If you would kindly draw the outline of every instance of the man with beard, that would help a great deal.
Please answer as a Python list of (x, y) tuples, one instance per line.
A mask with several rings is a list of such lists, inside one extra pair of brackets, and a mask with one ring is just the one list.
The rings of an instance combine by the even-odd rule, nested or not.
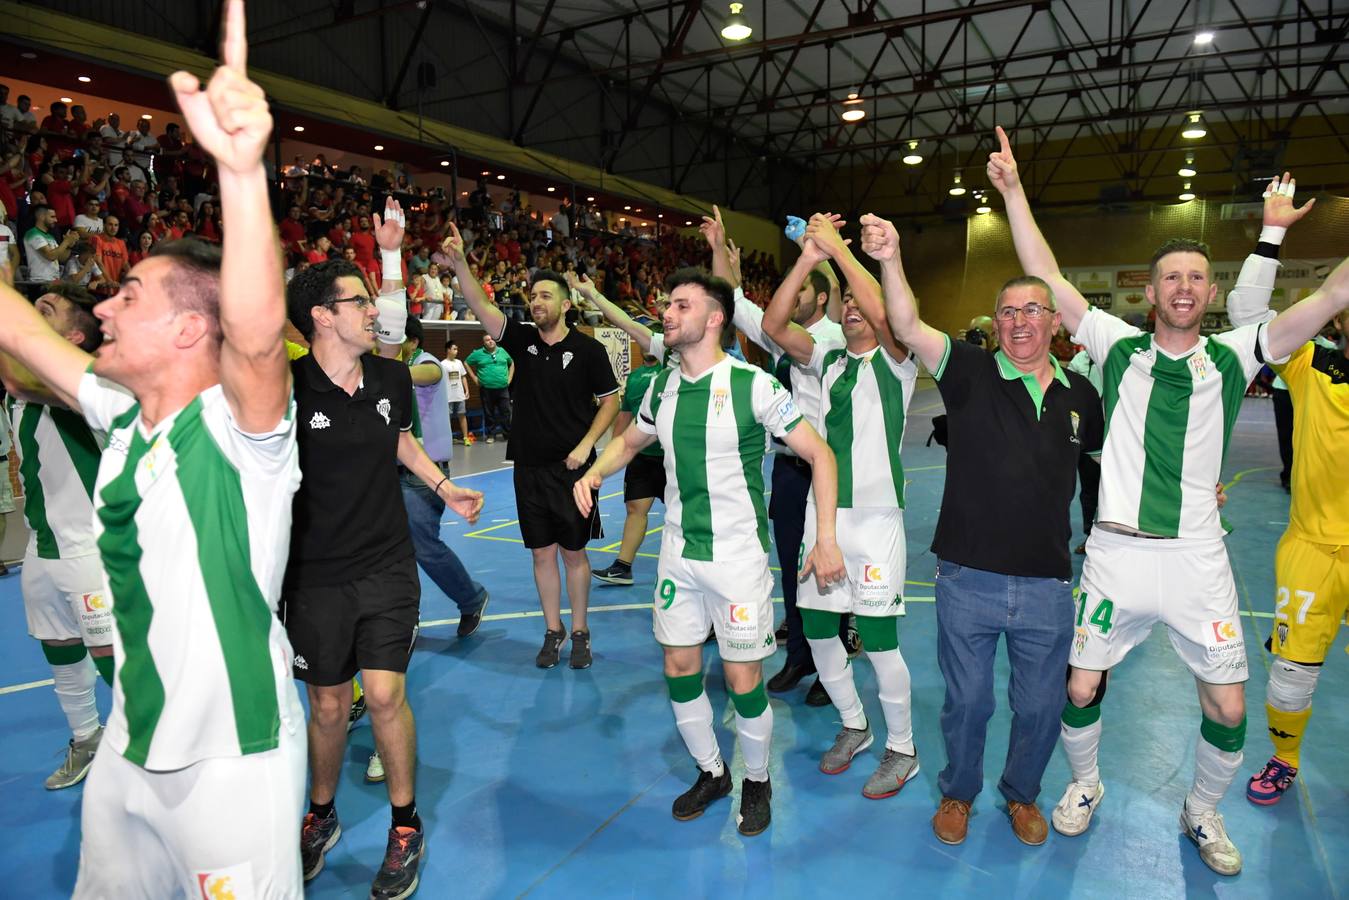
[(821, 591), (847, 578), (834, 533), (837, 477), (833, 453), (798, 411), (791, 396), (776, 379), (759, 369), (729, 357), (723, 349), (733, 336), (734, 302), (731, 284), (699, 270), (684, 269), (669, 280), (670, 300), (663, 317), (665, 339), (680, 355), (679, 366), (666, 368), (653, 379), (634, 422), (574, 485), (574, 503), (584, 516), (596, 513), (595, 497), (604, 478), (630, 462), (640, 450), (658, 439), (664, 451), (666, 515), (653, 608), (654, 633), (664, 652), (664, 672), (678, 729), (700, 770), (696, 783), (673, 802), (672, 815), (681, 821), (699, 817), (708, 805), (730, 793), (732, 781), (715, 736), (713, 710), (702, 685), (702, 645), (713, 627), (736, 717), (736, 729), (746, 767), (737, 829), (747, 837), (761, 833), (771, 822), (771, 787), (768, 774), (773, 718), (762, 680), (762, 660), (774, 653), (768, 530), (762, 470), (767, 434), (782, 438), (811, 465), (819, 534), (816, 545), (803, 553), (802, 575), (814, 572)]
[(507, 458), (514, 461), (514, 483), (521, 536), (533, 555), (533, 571), (547, 630), (535, 664), (543, 669), (556, 666), (567, 635), (561, 619), (561, 582), (557, 559), (560, 551), (565, 569), (572, 620), (570, 667), (578, 669), (589, 668), (592, 658), (587, 616), (591, 569), (585, 546), (591, 538), (602, 536), (597, 503), (584, 515), (578, 513), (571, 494), (576, 471), (594, 461), (594, 446), (618, 413), (619, 391), (606, 350), (597, 340), (568, 327), (564, 318), (571, 305), (569, 288), (563, 276), (546, 268), (535, 271), (530, 287), (530, 311), (536, 328), (511, 321), (489, 300), (471, 270), (457, 226), (450, 224), (451, 233), (441, 248), (450, 259), (465, 296), (487, 333), (515, 360), (514, 403)]
[(1018, 256), (1026, 272), (1047, 280), (1057, 297), (1064, 323), (1102, 369), (1107, 428), (1103, 452), (1098, 520), (1088, 540), (1078, 599), (1066, 705), (1062, 717), (1062, 741), (1073, 777), (1052, 817), (1056, 830), (1069, 836), (1084, 833), (1104, 793), (1097, 764), (1101, 728), (1100, 705), (1109, 672), (1161, 622), (1166, 624), (1173, 647), (1195, 677), (1202, 717), (1193, 784), (1180, 813), (1180, 829), (1195, 843), (1205, 864), (1219, 874), (1234, 875), (1241, 870), (1241, 855), (1229, 837), (1217, 807), (1241, 765), (1246, 726), (1244, 683), (1249, 677), (1238, 600), (1214, 489), (1246, 388), (1264, 364), (1281, 365), (1349, 303), (1349, 270), (1342, 265), (1320, 290), (1274, 319), (1203, 337), (1202, 316), (1216, 295), (1207, 245), (1187, 239), (1169, 239), (1154, 253), (1146, 295), (1157, 316), (1155, 333), (1149, 335), (1090, 305), (1060, 272), (1052, 250), (1035, 224), (1006, 134), (998, 128), (1001, 149), (989, 156), (988, 177), (1004, 196)]

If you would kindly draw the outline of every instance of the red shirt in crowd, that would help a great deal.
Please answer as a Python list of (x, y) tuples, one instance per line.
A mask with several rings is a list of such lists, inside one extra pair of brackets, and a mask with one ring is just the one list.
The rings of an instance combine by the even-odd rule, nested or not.
[(305, 240), (306, 236), (305, 228), (302, 223), (287, 216), (279, 223), (278, 232), (288, 252), (299, 252), (299, 242)]
[(375, 254), (376, 242), (372, 233), (368, 231), (357, 231), (350, 234), (350, 245), (354, 248), (357, 261), (362, 263), (364, 269), (375, 265)]
[(144, 217), (151, 212), (151, 207), (143, 199), (139, 199), (133, 195), (128, 193), (122, 205), (123, 213), (123, 219), (132, 224), (133, 228), (138, 229), (142, 228)]
[(220, 243), (222, 239), (218, 228), (216, 222), (213, 218), (206, 218), (201, 222), (197, 232), (197, 236), (205, 240), (216, 243)]
[(72, 227), (76, 214), (73, 200), (74, 186), (68, 179), (56, 179), (47, 184), (46, 191), (49, 205), (55, 214), (59, 225), (64, 228)]

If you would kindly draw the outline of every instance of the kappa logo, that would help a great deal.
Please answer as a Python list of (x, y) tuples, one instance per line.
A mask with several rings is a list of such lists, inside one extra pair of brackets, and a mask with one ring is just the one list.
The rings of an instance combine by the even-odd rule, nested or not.
[(1238, 639), (1238, 632), (1235, 625), (1231, 621), (1225, 620), (1220, 621), (1214, 621), (1210, 623), (1216, 641), (1221, 644), (1229, 642)]
[(87, 612), (99, 612), (106, 609), (106, 602), (101, 593), (86, 593), (82, 595), (82, 601)]
[(293, 667), (298, 670), (307, 671), (309, 668), (307, 661), (302, 655), (298, 655), (294, 658)]
[(1275, 737), (1284, 740), (1286, 740), (1296, 736), (1292, 733), (1286, 732), (1274, 726), (1270, 726), (1268, 729), (1270, 734)]
[(309, 421), (309, 427), (313, 430), (319, 430), (328, 428), (331, 424), (331, 420), (322, 412), (315, 412)]
[(391, 420), (390, 416), (391, 410), (391, 403), (388, 398), (381, 398), (376, 405), (376, 410), (383, 418), (386, 424), (391, 424)]
[(562, 358), (562, 364), (564, 371), (575, 356), (571, 351), (564, 351)]

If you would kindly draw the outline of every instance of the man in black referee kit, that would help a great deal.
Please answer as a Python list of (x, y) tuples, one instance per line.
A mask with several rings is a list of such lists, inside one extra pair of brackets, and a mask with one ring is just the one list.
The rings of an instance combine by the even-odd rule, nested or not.
[[(301, 827), (301, 856), (305, 881), (316, 876), (341, 833), (333, 801), (346, 743), (352, 677), (360, 671), (376, 743), (386, 771), (392, 815), (385, 860), (372, 885), (371, 898), (407, 897), (416, 887), (425, 844), (414, 798), (415, 726), (405, 691), (405, 675), (418, 628), (420, 587), (399, 479), (399, 464), (420, 478), (466, 521), (476, 521), (483, 495), (454, 485), (427, 455), (411, 432), (415, 399), (407, 365), (370, 354), (377, 339), (377, 307), (358, 268), (340, 259), (312, 267), (294, 277), (287, 290), (288, 317), (311, 345), (311, 353), (292, 362), (302, 484), (294, 499), (291, 547), (282, 596), (286, 627), (294, 650), (294, 676), (307, 684), (310, 712), (308, 730), (311, 776), (310, 808)], [(377, 240), (385, 256), (384, 291), (393, 300), (406, 303), (397, 252), (403, 237), (401, 208), (390, 199), (383, 223), (375, 216)]]
[(515, 360), (514, 411), (507, 458), (514, 461), (514, 481), (519, 525), (524, 543), (532, 551), (534, 574), (547, 631), (535, 664), (544, 669), (557, 665), (567, 634), (561, 620), (561, 586), (556, 554), (560, 550), (565, 568), (572, 619), (571, 668), (589, 668), (592, 656), (586, 617), (592, 570), (584, 547), (589, 539), (602, 536), (597, 502), (586, 517), (578, 512), (572, 491), (576, 478), (595, 460), (594, 446), (618, 414), (619, 390), (606, 352), (598, 341), (568, 327), (564, 318), (570, 307), (570, 290), (562, 275), (542, 268), (533, 274), (530, 291), (530, 310), (536, 328), (509, 321), (488, 298), (471, 272), (457, 227), (451, 222), (451, 234), (441, 247), (452, 263), (465, 297), (486, 330)]

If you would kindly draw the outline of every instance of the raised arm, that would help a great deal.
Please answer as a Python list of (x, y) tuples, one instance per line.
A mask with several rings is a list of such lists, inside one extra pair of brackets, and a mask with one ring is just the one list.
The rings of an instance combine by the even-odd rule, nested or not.
[(872, 214), (866, 214), (859, 219), (862, 226), (861, 247), (866, 254), (881, 263), (882, 283), (887, 319), (893, 337), (916, 355), (929, 372), (936, 374), (947, 352), (947, 337), (921, 320), (913, 293), (906, 279), (901, 258), (898, 233), (893, 224)]
[(464, 250), (464, 242), (456, 224), (450, 222), (450, 233), (441, 244), (441, 250), (449, 259), (460, 284), (465, 300), (483, 326), (487, 334), (498, 340), (502, 337), (506, 324), (506, 317), (499, 307), (492, 303), (473, 274)]
[(569, 272), (566, 276), (569, 285), (585, 299), (597, 307), (610, 324), (621, 329), (640, 346), (644, 354), (649, 354), (651, 345), (652, 333), (650, 329), (634, 320), (628, 314), (598, 291), (593, 281), (586, 275), (579, 276)]
[(732, 265), (727, 244), (727, 236), (719, 207), (713, 204), (713, 217), (703, 216), (699, 229), (708, 243), (712, 254), (712, 274), (731, 283), (733, 287), (738, 287), (740, 283)]
[(836, 220), (820, 214), (812, 217), (806, 238), (820, 247), (844, 274), (858, 309), (869, 325), (873, 328), (878, 342), (892, 359), (902, 363), (908, 356), (908, 350), (897, 343), (886, 320), (880, 284), (862, 265), (838, 231)]
[(92, 360), (91, 356), (54, 331), (32, 305), (11, 287), (13, 271), (8, 265), (0, 265), (0, 380), (11, 394), (36, 402), (49, 403), (54, 400), (77, 411), (79, 384)]
[(288, 410), (291, 395), (290, 372), (283, 338), (286, 319), (285, 286), (262, 160), (273, 125), (263, 89), (247, 78), (244, 0), (227, 0), (222, 41), (222, 60), (205, 89), (191, 73), (177, 71), (169, 78), (190, 131), (218, 165), (224, 238), (219, 317), (222, 331), (221, 383), (237, 423), (244, 432), (261, 433), (274, 429)]
[(1089, 307), (1085, 298), (1062, 274), (1053, 253), (1034, 220), (1005, 130), (998, 126), (996, 130), (1000, 145), (1000, 150), (990, 154), (987, 172), (989, 179), (1003, 196), (1018, 258), (1025, 274), (1040, 277), (1050, 285), (1063, 324), (1070, 334), (1075, 334)]
[(796, 306), (798, 296), (812, 269), (826, 256), (824, 251), (812, 241), (803, 242), (801, 255), (778, 287), (763, 314), (761, 325), (764, 334), (796, 362), (804, 366), (809, 364), (815, 349), (814, 339), (807, 330), (792, 320), (792, 313)]
[(1315, 292), (1278, 315), (1268, 326), (1267, 345), (1272, 359), (1283, 359), (1314, 337), (1327, 323), (1349, 307), (1349, 258), (1340, 262)]
[(372, 216), (373, 233), (381, 253), (382, 276), (379, 294), (384, 295), (405, 292), (407, 287), (403, 279), (402, 262), (402, 246), (405, 235), (405, 216), (400, 203), (390, 194), (386, 199), (384, 218), (377, 213)]
[(1255, 251), (1246, 258), (1238, 275), (1237, 283), (1227, 296), (1226, 305), (1230, 320), (1236, 327), (1275, 318), (1275, 314), (1269, 307), (1279, 267), (1278, 257), (1279, 249), (1288, 229), (1302, 218), (1315, 205), (1315, 199), (1310, 200), (1299, 208), (1292, 204), (1297, 182), (1286, 171), (1281, 179), (1276, 175), (1270, 182), (1263, 196), (1262, 228)]

